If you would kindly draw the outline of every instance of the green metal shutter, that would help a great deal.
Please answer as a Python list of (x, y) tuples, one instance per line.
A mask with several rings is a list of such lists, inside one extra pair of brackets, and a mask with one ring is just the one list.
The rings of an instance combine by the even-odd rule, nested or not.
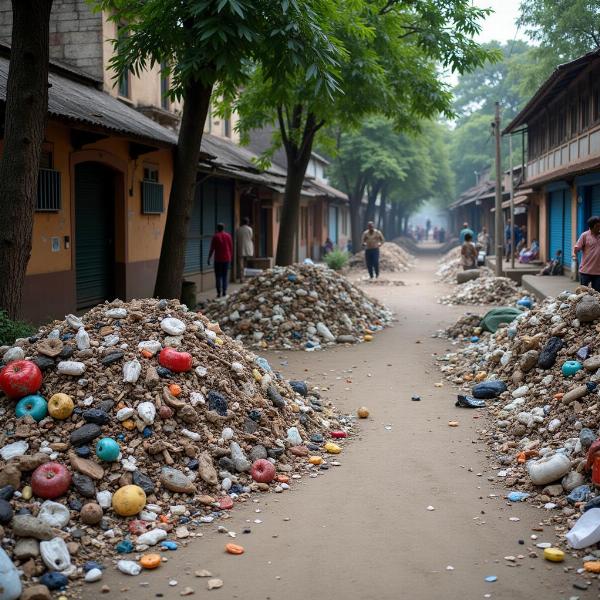
[(84, 163), (75, 166), (75, 232), (77, 309), (81, 309), (91, 307), (108, 299), (113, 300), (115, 291), (114, 280), (115, 194), (113, 172), (98, 163)]

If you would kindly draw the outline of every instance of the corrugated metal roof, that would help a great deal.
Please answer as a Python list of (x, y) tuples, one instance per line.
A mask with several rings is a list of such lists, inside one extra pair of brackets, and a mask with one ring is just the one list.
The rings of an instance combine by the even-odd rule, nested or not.
[[(75, 123), (79, 123), (106, 131), (146, 141), (158, 142), (162, 144), (173, 145), (177, 144), (177, 137), (175, 133), (161, 126), (108, 94), (88, 85), (70, 79), (57, 73), (49, 72), (49, 90), (48, 113), (53, 117)], [(8, 58), (0, 57), (0, 101), (5, 101), (9, 63)]]

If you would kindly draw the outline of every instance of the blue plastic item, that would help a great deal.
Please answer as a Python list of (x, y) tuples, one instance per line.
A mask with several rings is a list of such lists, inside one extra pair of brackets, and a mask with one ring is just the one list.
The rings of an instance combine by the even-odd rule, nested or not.
[(518, 300), (516, 304), (519, 306), (522, 306), (530, 309), (533, 305), (532, 299), (529, 297), (525, 297)]
[(485, 577), (485, 581), (488, 582), (495, 582), (497, 581), (497, 577), (498, 576), (493, 575)]
[(165, 549), (170, 551), (174, 551), (178, 549), (177, 543), (173, 541), (167, 540), (163, 540), (165, 541), (161, 541), (160, 546)]
[(499, 380), (491, 380), (489, 381), (481, 382), (473, 387), (472, 394), (476, 399), (491, 399), (496, 397), (507, 390), (507, 387), (505, 383)]
[(574, 375), (582, 369), (582, 364), (578, 361), (571, 360), (564, 362), (561, 368), (562, 372), (565, 377), (570, 377)]
[(96, 445), (96, 454), (100, 460), (110, 462), (116, 461), (121, 451), (118, 443), (114, 439), (107, 437), (99, 440)]
[(523, 501), (531, 495), (529, 494), (524, 492), (514, 491), (509, 493), (507, 497), (509, 501), (514, 502), (519, 502)]
[(24, 397), (18, 402), (15, 408), (15, 415), (18, 417), (31, 416), (37, 423), (46, 417), (48, 413), (46, 400), (40, 394), (32, 394)]
[(272, 369), (269, 363), (265, 358), (261, 357), (257, 357), (255, 360), (256, 364), (265, 371), (268, 372), (272, 372)]
[(580, 502), (586, 502), (592, 498), (592, 492), (590, 486), (586, 485), (580, 485), (572, 490), (570, 494), (567, 496), (567, 500), (570, 504), (574, 504)]
[(48, 572), (41, 576), (39, 580), (39, 583), (46, 586), (49, 590), (54, 591), (59, 590), (63, 590), (68, 586), (69, 580), (67, 576), (61, 573), (57, 572)]
[(133, 552), (134, 548), (134, 547), (133, 543), (129, 540), (123, 540), (117, 544), (116, 547), (117, 552), (122, 554), (127, 553)]
[(470, 339), (471, 342), (474, 343), (478, 342), (479, 341), (479, 337), (477, 336), (472, 336)]

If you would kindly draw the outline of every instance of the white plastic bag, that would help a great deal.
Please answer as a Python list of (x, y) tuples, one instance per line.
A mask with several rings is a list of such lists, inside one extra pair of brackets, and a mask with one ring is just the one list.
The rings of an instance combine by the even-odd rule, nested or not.
[(593, 545), (600, 542), (600, 508), (594, 508), (585, 512), (578, 520), (570, 531), (566, 534), (566, 538), (570, 545), (575, 549), (582, 549)]

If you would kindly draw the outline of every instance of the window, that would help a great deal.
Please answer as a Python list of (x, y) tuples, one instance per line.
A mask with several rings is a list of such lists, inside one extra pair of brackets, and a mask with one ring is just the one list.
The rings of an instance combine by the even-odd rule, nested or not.
[(589, 125), (590, 115), (590, 100), (589, 96), (583, 96), (580, 100), (581, 125), (582, 130), (586, 129)]
[(231, 122), (230, 118), (224, 118), (223, 121), (223, 128), (224, 136), (228, 138), (232, 137), (231, 136)]
[[(125, 98), (129, 98), (130, 94), (130, 75), (128, 70), (119, 78), (118, 85), (118, 95)], [(117, 36), (118, 44), (122, 44), (128, 36), (127, 29), (125, 25), (121, 25), (118, 27)]]
[(52, 169), (53, 157), (52, 153), (47, 151), (43, 151), (40, 158), (40, 167), (38, 175), (38, 185), (35, 210), (37, 212), (58, 212), (61, 207), (61, 181), (60, 172)]
[(160, 91), (161, 97), (161, 108), (165, 110), (169, 110), (170, 101), (168, 95), (169, 87), (169, 80), (168, 69), (166, 63), (162, 63), (161, 66)]
[(157, 167), (149, 165), (145, 165), (143, 169), (143, 179), (141, 183), (142, 214), (160, 214), (164, 212), (163, 185), (159, 183), (159, 172)]

